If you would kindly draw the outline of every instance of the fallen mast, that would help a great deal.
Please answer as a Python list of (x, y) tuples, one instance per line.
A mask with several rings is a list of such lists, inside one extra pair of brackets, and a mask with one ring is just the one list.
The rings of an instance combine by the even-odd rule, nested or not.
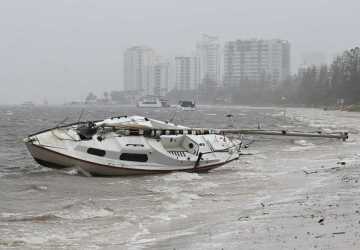
[(229, 134), (252, 135), (269, 135), (278, 136), (301, 137), (325, 138), (340, 139), (346, 141), (349, 137), (348, 132), (325, 132), (321, 131), (309, 132), (278, 130), (242, 129), (220, 129), (198, 128), (171, 129), (161, 129), (141, 127), (131, 126), (108, 126), (108, 125), (104, 127), (109, 127), (117, 131), (122, 131), (126, 134), (133, 135), (143, 135), (147, 137), (158, 137), (162, 135), (192, 134), (194, 135), (211, 134)]
[(339, 139), (346, 141), (349, 137), (348, 132), (325, 132), (321, 131), (311, 132), (289, 131), (285, 130), (262, 130), (256, 129), (252, 130), (238, 129), (223, 129), (218, 131), (221, 133), (228, 134), (259, 135), (266, 135), (283, 136), (304, 137), (326, 138), (330, 138)]

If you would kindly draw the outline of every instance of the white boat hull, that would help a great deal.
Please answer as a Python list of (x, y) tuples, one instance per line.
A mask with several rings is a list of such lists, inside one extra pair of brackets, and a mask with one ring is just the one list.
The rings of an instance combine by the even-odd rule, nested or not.
[(73, 157), (57, 152), (46, 147), (36, 145), (30, 142), (27, 142), (26, 146), (36, 162), (43, 166), (57, 169), (72, 168), (76, 168), (82, 171), (85, 171), (90, 174), (96, 176), (119, 176), (136, 175), (159, 174), (177, 171), (192, 172), (206, 172), (224, 165), (238, 159), (238, 154), (234, 154), (225, 161), (201, 165), (196, 167), (192, 166), (168, 166), (165, 168), (145, 168), (130, 166), (119, 166), (107, 165), (89, 161)]

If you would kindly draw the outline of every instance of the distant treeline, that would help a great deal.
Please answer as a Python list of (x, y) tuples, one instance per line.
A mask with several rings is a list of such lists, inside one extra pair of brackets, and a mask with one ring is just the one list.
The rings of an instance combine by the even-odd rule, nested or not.
[(341, 104), (345, 105), (360, 104), (360, 48), (357, 47), (346, 51), (341, 55), (336, 57), (330, 65), (313, 66), (306, 68), (298, 75), (298, 79), (292, 79), (299, 84), (292, 83), (292, 86), (296, 86), (288, 93), (283, 93), (289, 95), (297, 103), (309, 105), (336, 105)]

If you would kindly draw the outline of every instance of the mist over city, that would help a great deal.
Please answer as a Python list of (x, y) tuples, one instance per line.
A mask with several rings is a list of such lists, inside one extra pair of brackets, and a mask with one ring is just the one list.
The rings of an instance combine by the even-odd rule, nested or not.
[[(346, 50), (356, 47), (360, 38), (357, 31), (359, 3), (351, 0), (346, 2), (321, 0), (315, 1), (288, 1), (282, 0), (270, 1), (172, 1), (158, 0), (154, 2), (146, 1), (108, 1), (104, 3), (97, 1), (59, 1), (53, 2), (36, 0), (34, 1), (3, 1), (0, 16), (2, 34), (0, 44), (0, 82), (3, 89), (0, 94), (1, 104), (18, 104), (29, 101), (42, 105), (46, 99), (49, 104), (61, 104), (73, 101), (83, 101), (91, 90), (97, 97), (106, 92), (127, 90), (125, 76), (125, 54), (128, 49), (136, 46), (149, 48), (160, 61), (169, 64), (168, 93), (176, 87), (176, 57), (190, 57), (199, 56), (198, 43), (202, 41), (204, 35), (217, 38), (218, 50), (216, 85), (220, 87), (226, 85), (226, 47), (229, 42), (255, 40), (281, 40), (289, 43), (289, 76), (294, 76), (305, 66), (329, 64)], [(198, 82), (193, 88), (198, 88), (204, 81), (204, 70), (201, 69)], [(266, 73), (270, 77), (270, 70), (261, 66), (258, 70), (262, 74)], [(204, 60), (199, 66), (204, 69)], [(249, 76), (242, 76), (250, 80)]]
[(299, 249), (360, 250), (360, 14), (360, 0), (348, 0), (221, 0), (2, 0), (0, 8), (0, 249), (81, 249), (178, 250)]

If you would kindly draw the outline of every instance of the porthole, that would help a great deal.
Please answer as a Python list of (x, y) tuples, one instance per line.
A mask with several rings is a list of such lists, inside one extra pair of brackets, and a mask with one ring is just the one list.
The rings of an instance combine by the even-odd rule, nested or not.
[(148, 160), (148, 156), (145, 154), (140, 154), (128, 153), (124, 153), (120, 155), (120, 160), (129, 161), (143, 162), (147, 162)]
[(87, 153), (92, 155), (101, 156), (101, 157), (105, 156), (106, 152), (107, 151), (95, 148), (88, 148), (87, 151)]

